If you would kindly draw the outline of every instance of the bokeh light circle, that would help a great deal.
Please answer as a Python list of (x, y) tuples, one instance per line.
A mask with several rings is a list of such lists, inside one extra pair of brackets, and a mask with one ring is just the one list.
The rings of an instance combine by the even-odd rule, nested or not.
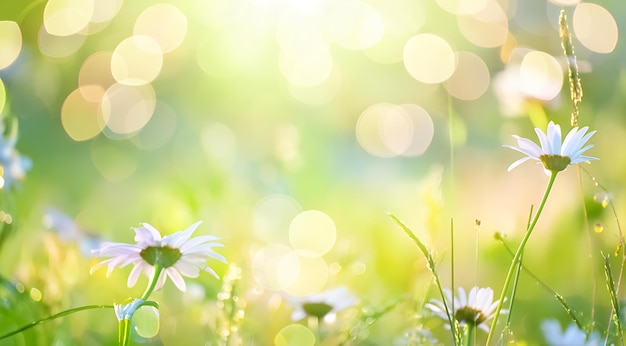
[(336, 239), (336, 227), (334, 221), (326, 213), (316, 210), (308, 210), (300, 213), (292, 220), (289, 226), (289, 237), (291, 245), (301, 256), (308, 257), (313, 257), (322, 256), (328, 252), (334, 246)]
[(509, 36), (508, 19), (507, 15), (498, 2), (491, 1), (479, 11), (470, 15), (457, 16), (457, 22), (462, 34), (472, 43), (478, 46), (488, 48), (498, 47), (504, 44)]
[(437, 4), (443, 9), (448, 12), (452, 14), (459, 15), (470, 15), (478, 12), (482, 10), (487, 4), (491, 0), (436, 0)]
[(314, 346), (316, 342), (316, 337), (312, 330), (305, 326), (300, 324), (289, 324), (281, 329), (276, 335), (274, 339), (274, 346)]
[(46, 31), (52, 35), (61, 36), (69, 36), (80, 32), (87, 27), (90, 22), (94, 12), (94, 0), (48, 0), (45, 6), (43, 16), (43, 23)]
[(597, 53), (610, 53), (615, 49), (618, 39), (618, 29), (616, 21), (609, 11), (597, 4), (591, 3), (581, 3), (576, 6), (573, 16), (573, 29), (577, 39), (588, 49)]
[(158, 42), (151, 37), (146, 35), (136, 35), (128, 38), (119, 43), (113, 52), (111, 59), (111, 72), (116, 81), (121, 84), (136, 86), (146, 84), (155, 79), (161, 71), (163, 60), (163, 53)]
[[(93, 102), (101, 102), (103, 95), (102, 93), (116, 82), (111, 73), (110, 67), (112, 52), (99, 52), (93, 54), (86, 59), (81, 66), (78, 76), (79, 91), (83, 92), (83, 97), (87, 100)], [(88, 93), (98, 89), (90, 88), (84, 88), (88, 86), (97, 87), (103, 91), (93, 94)]]
[(105, 119), (108, 119), (107, 128), (113, 132), (113, 136), (122, 134), (122, 138), (126, 138), (141, 130), (147, 124), (154, 112), (156, 104), (156, 96), (153, 87), (148, 84), (140, 86), (131, 86), (120, 84), (115, 84), (107, 89), (103, 97), (102, 106), (102, 112)]
[(163, 53), (167, 53), (172, 51), (181, 45), (187, 33), (187, 18), (176, 5), (162, 3), (153, 5), (147, 8), (140, 14), (135, 22), (134, 31), (134, 35), (139, 36), (145, 35), (153, 38), (160, 46)]
[(323, 45), (313, 44), (283, 48), (280, 50), (279, 59), (279, 66), (281, 74), (285, 77), (290, 84), (301, 87), (313, 87), (321, 84), (329, 78), (333, 68), (333, 62), (331, 54), (327, 47)]
[(16, 22), (12, 21), (0, 21), (0, 69), (4, 69), (13, 63), (17, 58), (22, 48), (22, 36), (20, 28)]
[[(106, 120), (102, 115), (100, 102), (93, 102), (86, 99), (79, 88), (71, 92), (66, 98), (62, 106), (60, 115), (63, 128), (70, 138), (76, 141), (84, 141), (92, 138), (98, 135), (106, 125)], [(97, 88), (104, 92), (104, 91), (96, 86), (85, 86), (84, 88)], [(93, 95), (95, 92), (87, 92), (85, 93)]]
[(520, 66), (520, 80), (523, 90), (537, 99), (546, 100), (551, 100), (555, 98), (561, 90), (563, 82), (563, 72), (561, 67), (557, 60), (552, 56), (544, 52), (538, 51), (531, 51), (524, 56)]
[(329, 275), (329, 269), (325, 260), (321, 257), (307, 257), (299, 256), (298, 260), (300, 268), (300, 273), (294, 282), (283, 290), (287, 293), (296, 296), (307, 296), (319, 292), (327, 283)]
[(449, 94), (459, 99), (466, 100), (475, 100), (484, 94), (489, 87), (490, 79), (490, 75), (488, 67), (484, 61), (476, 54), (469, 52), (456, 52), (457, 65), (455, 71), (449, 79), (442, 83)]
[(286, 241), (290, 223), (302, 211), (301, 207), (295, 199), (287, 195), (279, 194), (274, 194), (265, 197), (257, 203), (253, 211), (252, 224), (252, 228), (255, 236), (266, 242), (271, 242)]
[(44, 54), (50, 57), (57, 58), (67, 57), (72, 55), (78, 51), (82, 46), (86, 39), (86, 36), (79, 34), (64, 36), (58, 36), (49, 34), (42, 25), (39, 31), (38, 38), (38, 43), (40, 51)]
[(421, 82), (431, 84), (443, 82), (451, 76), (454, 71), (456, 63), (454, 52), (448, 42), (439, 36), (427, 33), (414, 36), (405, 44), (403, 58), (404, 66), (412, 77)]
[(267, 289), (274, 290), (285, 290), (296, 282), (301, 273), (301, 267), (298, 254), (288, 246), (281, 244), (270, 244), (260, 249), (253, 255), (252, 266), (253, 276), (257, 282)]
[(357, 140), (363, 149), (372, 155), (379, 157), (410, 156), (418, 156), (424, 153), (430, 144), (434, 135), (434, 127), (431, 117), (422, 107), (412, 104), (397, 105), (384, 103), (369, 106), (359, 117), (356, 127)]
[(382, 37), (384, 33), (384, 23), (379, 13), (370, 5), (358, 0), (341, 0), (335, 2), (327, 14), (326, 23), (331, 36), (334, 41), (343, 48), (357, 50), (368, 48), (376, 44)]

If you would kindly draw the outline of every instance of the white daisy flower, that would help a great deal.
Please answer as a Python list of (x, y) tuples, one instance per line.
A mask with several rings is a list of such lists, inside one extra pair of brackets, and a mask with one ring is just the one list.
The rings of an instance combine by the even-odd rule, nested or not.
[[(480, 288), (475, 286), (470, 291), (468, 296), (462, 287), (458, 287), (458, 295), (454, 298), (451, 289), (443, 289), (449, 310), (454, 299), (454, 306), (453, 317), (461, 326), (470, 325), (477, 327), (489, 333), (489, 327), (487, 322), (494, 317), (496, 308), (500, 300), (493, 301), (493, 290), (490, 288)], [(448, 322), (446, 310), (442, 301), (436, 299), (432, 299), (424, 306), (429, 309), (437, 316)], [(500, 313), (507, 313), (507, 309), (502, 309)]]
[(505, 147), (513, 149), (527, 155), (511, 164), (508, 169), (510, 171), (522, 163), (530, 159), (541, 161), (546, 169), (546, 170), (556, 172), (564, 170), (569, 165), (598, 159), (594, 157), (584, 156), (583, 153), (593, 147), (592, 144), (585, 146), (586, 143), (596, 131), (593, 131), (586, 134), (588, 127), (584, 127), (580, 129), (573, 127), (561, 143), (561, 130), (560, 126), (555, 124), (551, 121), (548, 125), (547, 134), (538, 128), (534, 128), (541, 144), (541, 148), (531, 140), (514, 135), (513, 137), (517, 140), (518, 146), (503, 145)]
[(560, 323), (555, 319), (548, 319), (550, 320), (545, 320), (541, 323), (541, 327), (548, 345), (553, 346), (598, 346), (604, 343), (599, 334), (595, 332), (588, 336), (586, 332), (579, 329), (573, 322), (562, 332)]
[(214, 270), (206, 265), (207, 258), (213, 258), (226, 263), (226, 258), (215, 252), (212, 247), (224, 247), (219, 243), (215, 242), (220, 237), (205, 235), (191, 238), (191, 236), (202, 221), (198, 221), (184, 231), (180, 231), (163, 237), (154, 227), (144, 222), (141, 227), (134, 228), (136, 244), (105, 242), (99, 249), (94, 251), (94, 255), (100, 257), (112, 257), (92, 267), (91, 273), (104, 266), (108, 266), (107, 278), (115, 267), (123, 268), (130, 264), (134, 266), (129, 275), (127, 284), (129, 288), (135, 285), (140, 274), (144, 272), (149, 278), (153, 277), (156, 263), (162, 268), (154, 290), (159, 290), (164, 284), (168, 276), (179, 290), (186, 291), (186, 285), (182, 275), (193, 278), (198, 277), (201, 269), (218, 278)]
[(357, 304), (358, 300), (345, 286), (333, 289), (304, 297), (288, 297), (287, 299), (295, 308), (291, 316), (292, 321), (297, 321), (309, 316), (313, 316), (319, 319), (323, 319), (328, 322), (332, 322), (334, 320), (336, 313), (346, 309)]

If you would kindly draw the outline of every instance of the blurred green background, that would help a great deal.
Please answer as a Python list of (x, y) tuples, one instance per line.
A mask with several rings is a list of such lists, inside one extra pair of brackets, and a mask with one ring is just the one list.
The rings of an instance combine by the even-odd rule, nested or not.
[[(614, 253), (620, 238), (619, 220), (623, 220), (626, 133), (624, 107), (626, 53), (620, 40), (626, 5), (610, 1), (417, 0), (324, 0), (32, 1), (0, 2), (0, 78), (5, 90), (0, 97), (4, 117), (19, 120), (17, 151), (32, 160), (32, 168), (13, 190), (4, 192), (16, 201), (11, 208), (13, 233), (0, 249), (0, 273), (6, 279), (0, 333), (63, 310), (86, 304), (111, 304), (142, 293), (145, 277), (132, 289), (125, 287), (129, 268), (114, 271), (108, 280), (103, 269), (89, 276), (89, 268), (98, 261), (79, 249), (84, 235), (62, 242), (63, 229), (50, 232), (44, 220), (51, 207), (67, 215), (80, 229), (109, 241), (132, 242), (132, 228), (146, 221), (167, 235), (204, 219), (196, 234), (217, 234), (226, 247), (218, 250), (242, 270), (235, 289), (243, 320), (229, 321), (217, 297), (223, 283), (207, 275), (187, 280), (190, 290), (182, 295), (170, 282), (155, 297), (161, 305), (160, 336), (141, 343), (198, 345), (215, 344), (224, 325), (238, 324), (236, 333), (244, 345), (269, 345), (290, 321), (291, 309), (282, 294), (306, 295), (345, 284), (368, 311), (398, 304), (358, 334), (357, 345), (406, 343), (405, 333), (423, 325), (447, 344), (451, 340), (441, 321), (425, 316), (420, 306), (434, 295), (431, 276), (418, 249), (384, 213), (393, 212), (436, 252), (444, 285), (451, 285), (451, 219), (454, 223), (455, 287), (491, 287), (499, 294), (511, 257), (493, 235), (500, 231), (514, 249), (524, 231), (531, 205), (538, 204), (548, 179), (538, 165), (526, 164), (507, 174), (507, 166), (521, 155), (501, 145), (514, 143), (512, 133), (535, 140), (534, 126), (543, 128), (551, 119), (569, 131), (571, 107), (566, 61), (559, 36), (558, 17), (562, 7), (568, 17), (584, 91), (579, 123), (597, 131), (589, 154), (601, 160), (561, 172), (523, 260), (527, 267), (567, 300), (586, 322), (594, 321), (600, 330), (607, 328), (609, 308), (600, 253)], [(9, 344), (116, 344), (118, 327), (112, 310), (92, 310), (43, 325), (8, 340)], [(547, 317), (570, 323), (560, 304), (530, 276), (522, 274), (512, 325), (516, 340), (532, 345), (544, 342), (538, 324)], [(341, 338), (358, 321), (357, 311), (348, 311), (328, 328)], [(616, 281), (621, 272), (621, 253), (612, 261)], [(229, 266), (209, 262), (222, 277)]]

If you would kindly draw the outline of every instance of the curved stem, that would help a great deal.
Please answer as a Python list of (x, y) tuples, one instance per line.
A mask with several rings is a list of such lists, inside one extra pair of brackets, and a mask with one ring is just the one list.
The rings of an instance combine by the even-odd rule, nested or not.
[[(505, 296), (515, 272), (527, 242), (541, 214), (558, 173), (558, 171), (552, 171), (548, 184), (536, 214), (529, 226), (513, 258), (506, 277), (502, 291), (489, 332), (487, 339), (487, 344), (488, 346), (493, 336), (500, 313), (504, 302)], [(514, 293), (511, 297), (511, 304), (515, 298)]]
[(163, 268), (160, 264), (156, 264), (154, 266), (154, 273), (146, 290), (141, 297), (144, 301), (147, 301), (149, 297), (154, 290), (155, 287), (157, 283)]
[(113, 305), (88, 305), (85, 306), (69, 309), (50, 316), (49, 317), (32, 322), (31, 323), (16, 330), (0, 336), (0, 340), (7, 338), (14, 335), (22, 332), (43, 323), (62, 317), (81, 311), (92, 309), (103, 308), (113, 308)]

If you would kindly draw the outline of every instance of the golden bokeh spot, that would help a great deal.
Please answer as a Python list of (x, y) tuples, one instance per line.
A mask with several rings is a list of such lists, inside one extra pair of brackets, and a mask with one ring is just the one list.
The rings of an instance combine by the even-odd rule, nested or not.
[(324, 288), (327, 283), (329, 275), (329, 271), (327, 263), (323, 258), (319, 257), (312, 258), (308, 257), (298, 256), (298, 260), (300, 268), (299, 274), (294, 282), (283, 290), (287, 293), (296, 296), (307, 296), (318, 292)]
[(289, 324), (281, 329), (276, 335), (274, 339), (274, 346), (314, 346), (316, 343), (316, 339), (315, 335), (312, 330), (305, 326), (300, 324)]
[(291, 222), (289, 228), (289, 237), (292, 247), (296, 250), (299, 255), (306, 257), (316, 257), (325, 255), (334, 246), (336, 239), (336, 227), (334, 222), (326, 213), (316, 210), (310, 210), (299, 213)]
[(254, 253), (252, 261), (252, 270), (255, 280), (265, 288), (272, 290), (285, 290), (297, 281), (301, 273), (301, 269), (300, 258), (295, 251), (286, 245), (278, 244), (272, 244), (262, 248)]
[(520, 78), (523, 91), (536, 98), (542, 100), (552, 100), (560, 93), (563, 83), (563, 71), (557, 60), (552, 56), (546, 53), (539, 51), (531, 51), (524, 55), (523, 59), (520, 65)]
[(424, 153), (429, 146), (434, 135), (434, 125), (430, 116), (422, 107), (412, 104), (393, 105), (393, 104), (380, 103), (370, 106), (360, 115), (356, 125), (356, 133), (357, 139), (362, 148), (370, 154), (378, 157), (411, 156), (418, 156)]
[(597, 4), (591, 3), (581, 3), (577, 5), (573, 15), (573, 30), (577, 38), (583, 46), (592, 51), (598, 53), (610, 53), (615, 49), (618, 39), (618, 28), (615, 20), (611, 13), (603, 7)]
[(151, 36), (143, 35), (135, 35), (120, 42), (113, 52), (111, 59), (111, 72), (116, 81), (121, 84), (135, 86), (143, 85), (152, 81), (158, 76), (161, 71), (163, 60), (163, 53), (158, 42), (154, 40)]
[(107, 134), (117, 138), (126, 138), (131, 136), (142, 129), (147, 124), (154, 112), (156, 105), (156, 96), (154, 90), (150, 84), (146, 84), (141, 86), (131, 86), (119, 84), (115, 84), (106, 90), (102, 103), (102, 112), (105, 119), (107, 119), (107, 127), (112, 133)]
[(490, 75), (489, 70), (485, 62), (476, 54), (469, 52), (456, 52), (457, 67), (451, 77), (442, 83), (449, 94), (459, 99), (466, 100), (473, 100), (477, 99), (483, 95), (489, 87), (490, 79)]
[(456, 63), (455, 55), (449, 43), (445, 40), (437, 35), (425, 33), (414, 36), (405, 44), (403, 56), (404, 66), (412, 77), (421, 82), (431, 84), (440, 83), (446, 80), (451, 76), (455, 69)]
[(12, 21), (0, 21), (0, 69), (4, 69), (13, 63), (18, 57), (22, 47), (22, 36), (20, 28), (16, 22)]
[(457, 22), (462, 34), (471, 42), (479, 47), (492, 48), (501, 46), (505, 43), (509, 34), (508, 21), (507, 15), (497, 1), (491, 1), (479, 11), (470, 15), (461, 15), (457, 16)]
[[(61, 108), (61, 123), (66, 133), (75, 141), (84, 141), (92, 138), (100, 134), (107, 122), (107, 120), (101, 111), (101, 102), (94, 102), (90, 100), (101, 100), (104, 92), (101, 87), (94, 85), (88, 85), (72, 91), (66, 98)], [(85, 95), (91, 95), (85, 99)], [(82, 91), (80, 89), (89, 89)]]
[[(78, 79), (79, 90), (83, 93), (83, 97), (90, 102), (101, 102), (104, 95), (100, 94), (99, 92), (93, 93), (96, 89), (92, 87), (97, 86), (104, 91), (116, 83), (110, 70), (111, 62), (112, 52), (99, 52), (91, 55), (84, 61), (79, 70)], [(88, 88), (82, 88), (88, 86)]]
[(147, 8), (140, 14), (135, 22), (134, 31), (134, 35), (138, 36), (143, 35), (152, 37), (160, 46), (163, 53), (167, 53), (172, 51), (181, 45), (187, 33), (187, 17), (175, 5), (162, 3), (153, 5)]
[(49, 34), (59, 36), (67, 36), (77, 34), (87, 27), (91, 19), (94, 12), (94, 0), (49, 0), (45, 6), (43, 16), (43, 22), (45, 29)]

